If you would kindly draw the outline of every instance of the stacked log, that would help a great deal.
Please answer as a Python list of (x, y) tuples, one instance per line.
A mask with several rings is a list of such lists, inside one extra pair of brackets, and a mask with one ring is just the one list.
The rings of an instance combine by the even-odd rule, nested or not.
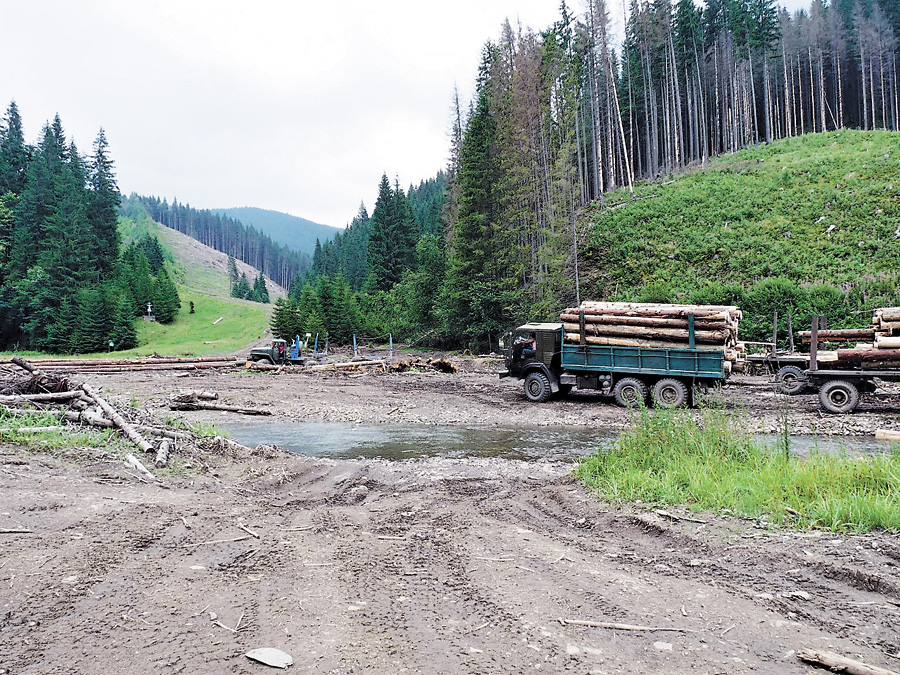
[[(820, 363), (828, 363), (830, 368), (873, 370), (900, 368), (900, 306), (874, 309), (871, 328), (830, 330), (817, 331), (817, 342), (838, 343), (856, 342), (853, 348), (841, 349), (830, 352), (819, 352), (816, 359)], [(809, 344), (812, 340), (811, 331), (804, 331), (800, 333), (801, 341)]]
[(237, 365), (237, 358), (233, 356), (207, 356), (205, 357), (152, 357), (129, 359), (51, 359), (35, 360), (30, 362), (45, 372), (110, 373), (159, 370), (204, 370), (216, 368), (229, 368)]
[[(598, 302), (586, 301), (579, 307), (566, 309), (559, 315), (564, 327), (566, 343), (580, 344), (583, 337), (585, 343), (592, 345), (625, 346), (647, 348), (687, 348), (689, 344), (689, 315), (694, 317), (695, 348), (703, 350), (721, 351), (725, 356), (728, 369), (740, 370), (744, 364), (743, 346), (738, 340), (738, 327), (742, 315), (740, 310), (733, 306), (642, 303)], [(582, 337), (581, 318), (583, 313), (584, 329)]]

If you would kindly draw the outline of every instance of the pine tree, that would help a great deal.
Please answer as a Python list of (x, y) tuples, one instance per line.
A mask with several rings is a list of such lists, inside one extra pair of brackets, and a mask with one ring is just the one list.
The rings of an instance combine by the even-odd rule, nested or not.
[(397, 280), (392, 249), (392, 233), (395, 228), (394, 202), (390, 184), (386, 174), (383, 174), (379, 188), (378, 198), (371, 218), (366, 261), (368, 271), (365, 287), (367, 291), (388, 290)]
[(97, 288), (80, 291), (78, 295), (77, 309), (75, 313), (74, 328), (74, 335), (72, 339), (72, 349), (78, 353), (93, 353), (107, 351), (108, 345), (113, 326), (113, 318), (104, 293)]
[(283, 339), (287, 339), (293, 329), (293, 314), (295, 310), (295, 303), (291, 300), (287, 298), (278, 298), (275, 302), (270, 320), (270, 328), (273, 336)]
[(228, 257), (228, 270), (230, 290), (232, 294), (232, 297), (239, 297), (234, 295), (234, 286), (238, 283), (240, 276), (236, 265), (236, 261), (233, 255), (229, 254)]

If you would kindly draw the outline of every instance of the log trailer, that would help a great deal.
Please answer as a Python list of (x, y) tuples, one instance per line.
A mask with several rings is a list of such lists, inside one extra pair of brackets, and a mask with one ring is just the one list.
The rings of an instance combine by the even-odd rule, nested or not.
[(625, 407), (634, 407), (648, 403), (650, 397), (656, 406), (672, 408), (695, 405), (697, 392), (723, 383), (729, 371), (723, 351), (696, 347), (694, 315), (687, 315), (688, 343), (685, 347), (674, 345), (670, 348), (588, 344), (583, 331), (580, 345), (567, 342), (565, 325), (561, 323), (527, 323), (506, 334), (500, 347), (505, 351), (506, 370), (499, 374), (501, 378), (515, 377), (524, 381), (524, 393), (529, 401), (545, 402), (555, 395), (565, 395), (573, 389), (590, 390), (613, 396), (618, 404)]

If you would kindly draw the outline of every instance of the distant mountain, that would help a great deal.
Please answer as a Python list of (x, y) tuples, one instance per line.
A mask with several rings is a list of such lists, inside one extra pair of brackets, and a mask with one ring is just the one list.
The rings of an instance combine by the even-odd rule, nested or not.
[(246, 225), (251, 225), (266, 234), (275, 242), (312, 255), (314, 251), (316, 239), (323, 242), (332, 240), (338, 232), (342, 232), (344, 228), (339, 228), (316, 223), (303, 218), (280, 212), (251, 207), (238, 207), (223, 209), (212, 209), (212, 211), (240, 221)]

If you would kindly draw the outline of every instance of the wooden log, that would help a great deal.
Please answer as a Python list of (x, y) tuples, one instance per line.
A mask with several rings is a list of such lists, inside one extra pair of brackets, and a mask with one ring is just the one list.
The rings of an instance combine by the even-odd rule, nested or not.
[(161, 468), (167, 465), (169, 454), (169, 440), (164, 440), (160, 445), (156, 455), (155, 462), (156, 468)]
[(0, 435), (13, 433), (26, 434), (50, 432), (63, 431), (67, 429), (67, 427), (59, 426), (46, 426), (42, 427), (31, 427), (9, 428), (0, 428)]
[[(585, 331), (587, 335), (644, 339), (654, 340), (688, 342), (690, 332), (686, 329), (664, 328), (657, 328), (642, 326), (603, 325), (593, 324), (585, 324)], [(709, 344), (725, 344), (733, 335), (731, 331), (725, 329), (721, 330), (695, 330), (695, 337), (697, 341)], [(579, 324), (563, 323), (564, 329), (568, 332), (577, 333), (580, 329)]]
[(182, 411), (201, 410), (216, 410), (233, 412), (250, 415), (272, 415), (271, 411), (264, 409), (249, 408), (241, 406), (207, 403), (198, 400), (196, 396), (190, 395), (179, 394), (170, 396), (170, 409)]
[(853, 350), (837, 350), (837, 362), (850, 365), (864, 365), (871, 368), (876, 364), (880, 364), (888, 367), (892, 364), (900, 364), (900, 349), (874, 349), (868, 350), (857, 349)]
[(900, 348), (900, 337), (875, 336), (875, 347), (878, 349), (895, 349)]
[[(687, 341), (681, 342), (652, 340), (633, 338), (622, 338), (598, 336), (585, 336), (587, 344), (602, 346), (618, 346), (660, 349), (688, 349)], [(710, 351), (726, 351), (725, 345), (697, 344), (696, 349)], [(578, 344), (580, 340), (578, 333), (566, 332), (565, 337), (566, 342), (572, 344)]]
[(888, 307), (875, 310), (875, 314), (883, 321), (891, 321), (900, 322), (900, 307)]
[(30, 362), (35, 366), (40, 367), (70, 365), (88, 366), (93, 365), (151, 365), (179, 363), (233, 362), (237, 362), (238, 358), (233, 356), (173, 357), (148, 357), (129, 359), (48, 359), (34, 360)]
[[(688, 322), (687, 318), (674, 318), (647, 316), (632, 316), (610, 315), (605, 314), (597, 315), (585, 313), (585, 321), (589, 324), (603, 324), (673, 328), (688, 328)], [(706, 319), (697, 319), (694, 326), (699, 329), (724, 329), (730, 325), (725, 321), (717, 319), (712, 320)], [(574, 323), (579, 321), (579, 314), (561, 313), (560, 320), (564, 322)]]
[(374, 367), (378, 366), (384, 368), (386, 367), (386, 362), (383, 360), (368, 360), (366, 361), (356, 361), (319, 365), (309, 367), (307, 370), (312, 371), (340, 370), (349, 369), (356, 367)]
[(833, 671), (850, 675), (899, 675), (896, 671), (874, 666), (842, 656), (833, 652), (810, 649), (804, 649), (797, 652), (797, 657), (801, 660), (823, 666)]
[(133, 467), (146, 477), (148, 480), (155, 481), (156, 479), (154, 475), (145, 467), (135, 455), (130, 454), (125, 457), (126, 465)]
[(104, 399), (97, 394), (89, 384), (83, 384), (82, 389), (101, 409), (131, 441), (141, 449), (146, 452), (151, 452), (153, 448), (137, 431), (132, 425), (125, 421), (117, 411)]
[[(838, 341), (861, 340), (872, 340), (875, 336), (875, 328), (862, 328), (860, 329), (851, 329), (821, 330), (817, 331), (818, 341)], [(811, 338), (811, 331), (802, 331), (798, 333), (802, 339), (808, 343)]]
[(63, 401), (81, 397), (84, 393), (80, 391), (64, 391), (66, 392), (34, 394), (6, 395), (0, 396), (0, 403), (10, 403), (26, 401), (34, 402), (51, 401)]
[(875, 431), (875, 437), (877, 441), (900, 442), (900, 431), (888, 430), (882, 430), (880, 429)]
[(671, 307), (659, 308), (589, 308), (568, 308), (563, 311), (567, 314), (576, 314), (583, 310), (586, 316), (604, 316), (641, 317), (674, 318), (686, 319), (689, 315), (693, 314), (695, 319), (718, 320), (730, 323), (738, 321), (739, 317), (724, 311), (703, 309)]
[(48, 368), (49, 372), (108, 373), (152, 371), (186, 370), (188, 371), (235, 367), (236, 362), (214, 362), (216, 363), (162, 364), (113, 365), (99, 366), (94, 365), (84, 366), (74, 365)]

